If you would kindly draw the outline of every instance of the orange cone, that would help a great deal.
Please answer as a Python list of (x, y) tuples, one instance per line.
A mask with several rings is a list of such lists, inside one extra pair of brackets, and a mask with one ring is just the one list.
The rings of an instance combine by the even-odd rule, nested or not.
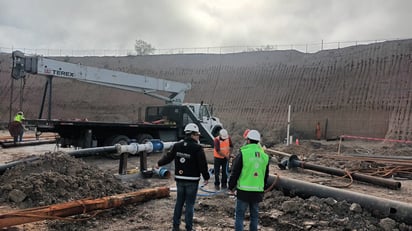
[(299, 145), (299, 140), (300, 139), (296, 138), (296, 143), (295, 141), (296, 145)]

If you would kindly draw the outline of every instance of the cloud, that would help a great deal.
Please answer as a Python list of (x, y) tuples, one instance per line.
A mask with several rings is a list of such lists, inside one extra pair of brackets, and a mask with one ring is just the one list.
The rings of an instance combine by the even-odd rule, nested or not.
[(412, 32), (409, 28), (410, 9), (412, 9), (412, 1), (406, 0), (343, 0), (287, 0), (196, 0), (158, 0), (154, 1), (138, 0), (73, 0), (69, 1), (43, 0), (32, 1), (28, 0), (12, 1), (0, 0), (0, 47), (23, 47), (33, 49), (47, 48), (52, 49), (133, 49), (135, 41), (139, 39), (145, 40), (158, 49), (175, 48), (233, 46), (252, 46), (282, 44), (307, 43), (326, 41), (344, 41), (404, 38), (412, 38)]

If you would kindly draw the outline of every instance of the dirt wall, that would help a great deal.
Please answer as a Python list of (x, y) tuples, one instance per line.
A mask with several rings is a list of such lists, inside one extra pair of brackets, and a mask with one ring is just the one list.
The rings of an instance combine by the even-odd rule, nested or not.
[[(412, 40), (401, 40), (322, 51), (312, 54), (301, 53), (293, 50), (287, 51), (266, 51), (231, 54), (196, 54), (114, 57), (60, 57), (59, 59), (70, 62), (191, 83), (193, 88), (187, 93), (186, 102), (198, 102), (203, 101), (214, 105), (214, 112), (228, 126), (255, 127), (261, 130), (264, 136), (279, 139), (286, 136), (288, 105), (292, 105), (291, 126), (293, 132), (305, 138), (314, 138), (315, 125), (319, 120), (324, 128), (328, 120), (327, 135), (334, 136), (343, 134), (402, 139), (412, 140), (410, 129), (412, 124), (409, 118), (411, 114), (412, 86), (411, 72), (412, 68)], [(115, 121), (120, 120), (130, 121), (136, 119), (140, 107), (150, 104), (162, 104), (162, 102), (143, 95), (55, 78), (54, 83), (53, 114), (55, 118), (84, 118)], [(23, 87), (23, 109), (29, 117), (37, 117), (43, 92), (45, 78), (37, 76), (28, 76)], [(0, 121), (8, 120), (10, 92), (10, 54), (1, 54), (0, 59), (0, 104)], [(15, 96), (13, 100), (13, 111), (17, 110), (19, 102), (18, 92), (21, 85), (15, 80)]]

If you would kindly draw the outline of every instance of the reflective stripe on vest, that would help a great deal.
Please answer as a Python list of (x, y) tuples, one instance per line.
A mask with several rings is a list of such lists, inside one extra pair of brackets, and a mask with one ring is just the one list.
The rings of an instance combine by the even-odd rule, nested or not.
[(188, 180), (190, 180), (195, 181), (200, 180), (200, 177), (196, 177), (184, 176), (175, 175), (175, 179)]
[[(226, 156), (229, 154), (230, 150), (230, 145), (229, 138), (224, 140), (220, 140), (220, 138), (218, 137), (214, 138), (219, 140), (220, 148), (220, 152)], [(219, 155), (219, 154), (214, 147), (214, 157), (217, 158), (226, 158), (223, 156)]]
[(266, 168), (269, 162), (269, 158), (267, 154), (263, 152), (262, 148), (257, 144), (248, 144), (248, 145), (241, 147), (243, 165), (240, 176), (237, 183), (237, 187), (239, 190), (257, 192), (264, 192), (264, 181)]

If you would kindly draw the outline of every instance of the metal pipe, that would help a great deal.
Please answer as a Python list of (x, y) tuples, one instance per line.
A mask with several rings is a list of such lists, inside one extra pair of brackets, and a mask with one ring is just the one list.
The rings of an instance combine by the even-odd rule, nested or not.
[(0, 165), (0, 174), (3, 174), (7, 169), (15, 166), (21, 163), (24, 163), (34, 161), (40, 159), (40, 157), (36, 156), (32, 157), (31, 157), (16, 161), (13, 161), (3, 165)]
[(345, 190), (326, 186), (283, 177), (273, 176), (275, 175), (269, 175), (268, 180), (269, 185), (275, 184), (274, 188), (285, 193), (287, 195), (294, 195), (305, 199), (314, 196), (321, 198), (326, 198), (330, 197), (340, 201), (344, 200), (351, 203), (356, 203), (360, 205), (365, 209), (372, 211), (378, 211), (380, 215), (391, 218), (399, 222), (403, 222), (409, 225), (412, 225), (412, 204), (387, 199)]
[[(171, 148), (176, 142), (163, 142), (159, 140), (151, 140), (144, 144), (140, 144), (134, 143), (127, 145), (123, 145), (117, 144), (113, 146), (98, 147), (92, 148), (88, 148), (67, 152), (67, 154), (76, 158), (83, 157), (98, 155), (103, 154), (118, 154), (119, 156), (124, 153), (128, 153), (135, 154), (139, 152), (160, 152)], [(33, 157), (22, 160), (14, 161), (4, 165), (0, 165), (0, 174), (3, 174), (7, 169), (15, 166), (21, 163), (34, 161), (40, 159), (40, 157)], [(146, 159), (140, 164), (144, 164), (145, 168), (140, 170), (146, 170)]]
[[(299, 159), (296, 155), (292, 155), (287, 162), (288, 169), (298, 167), (308, 169), (325, 173), (338, 176), (346, 176), (349, 174), (345, 171), (340, 169), (311, 164), (299, 160)], [(381, 178), (354, 172), (350, 173), (352, 178), (356, 180), (373, 184), (378, 185), (392, 189), (397, 190), (401, 188), (401, 182)]]
[(6, 142), (0, 142), (0, 143), (3, 149), (4, 148), (18, 147), (27, 146), (31, 146), (45, 144), (49, 144), (56, 143), (56, 140), (54, 139), (52, 140), (28, 140), (23, 142), (17, 143), (12, 142), (14, 141)]
[(83, 157), (98, 155), (103, 154), (113, 153), (117, 153), (117, 149), (116, 146), (106, 146), (102, 147), (88, 148), (72, 151), (66, 153), (76, 158)]

